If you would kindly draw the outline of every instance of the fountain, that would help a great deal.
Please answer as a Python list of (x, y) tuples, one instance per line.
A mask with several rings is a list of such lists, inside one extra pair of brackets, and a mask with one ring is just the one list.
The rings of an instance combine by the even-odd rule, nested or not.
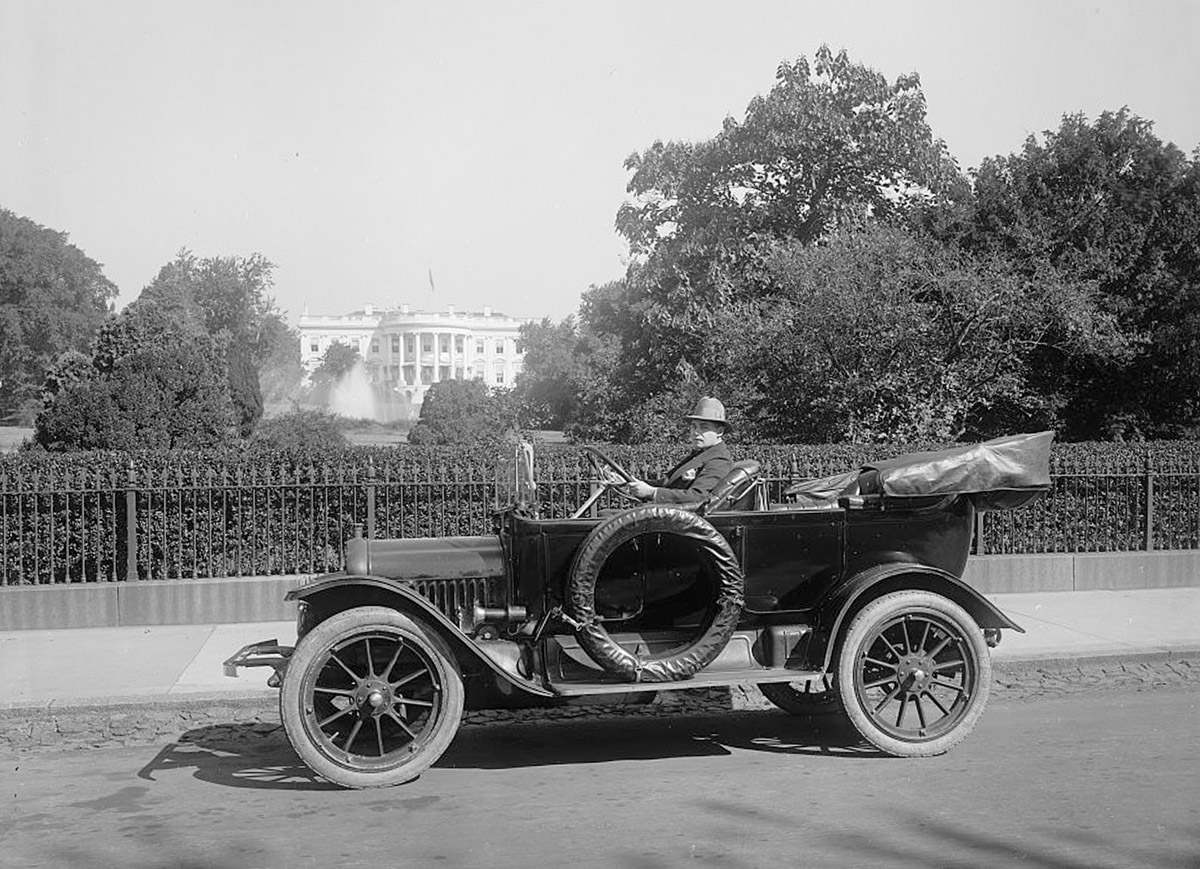
[(364, 363), (360, 359), (333, 387), (330, 394), (329, 403), (330, 410), (334, 413), (352, 419), (366, 419), (380, 421), (374, 387), (369, 380)]

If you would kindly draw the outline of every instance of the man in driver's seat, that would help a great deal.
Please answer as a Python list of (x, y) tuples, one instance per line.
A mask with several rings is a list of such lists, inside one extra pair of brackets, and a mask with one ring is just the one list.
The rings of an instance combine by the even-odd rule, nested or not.
[(670, 470), (665, 477), (652, 483), (633, 479), (623, 488), (631, 495), (643, 501), (661, 503), (690, 503), (705, 500), (716, 486), (733, 468), (733, 462), (723, 438), (727, 425), (724, 405), (715, 397), (703, 397), (698, 400), (692, 413), (685, 418), (689, 421), (689, 440), (693, 450)]

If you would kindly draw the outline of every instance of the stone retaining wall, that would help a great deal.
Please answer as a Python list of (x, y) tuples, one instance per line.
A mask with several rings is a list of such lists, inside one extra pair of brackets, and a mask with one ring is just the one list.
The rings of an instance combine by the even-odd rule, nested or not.
[[(0, 631), (179, 624), (219, 624), (293, 620), (296, 608), (283, 600), (286, 593), (311, 577), (303, 575), (52, 586), (0, 586)], [(1200, 549), (1152, 552), (977, 556), (970, 559), (963, 578), (984, 594), (1023, 592), (1200, 586)]]

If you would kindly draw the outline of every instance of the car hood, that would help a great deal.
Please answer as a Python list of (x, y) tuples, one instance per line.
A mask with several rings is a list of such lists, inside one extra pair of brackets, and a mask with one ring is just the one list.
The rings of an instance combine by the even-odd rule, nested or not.
[(349, 574), (372, 575), (407, 580), (504, 577), (505, 573), (503, 549), (497, 537), (463, 537), (384, 539), (369, 539), (358, 537), (347, 541), (346, 548), (345, 572)]

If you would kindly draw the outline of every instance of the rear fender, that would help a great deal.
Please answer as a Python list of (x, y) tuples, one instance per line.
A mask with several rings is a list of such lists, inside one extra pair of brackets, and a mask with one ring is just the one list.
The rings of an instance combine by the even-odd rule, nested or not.
[(982, 629), (1010, 629), (1025, 633), (1023, 629), (1009, 618), (975, 589), (953, 574), (933, 566), (907, 563), (898, 563), (875, 566), (855, 575), (829, 593), (818, 606), (808, 650), (809, 664), (829, 672), (838, 640), (855, 614), (870, 601), (890, 592), (904, 590), (925, 590), (944, 596), (961, 606)]
[(513, 642), (501, 640), (474, 641), (426, 599), (405, 584), (380, 576), (336, 574), (317, 580), (288, 592), (286, 599), (305, 603), (306, 607), (301, 629), (306, 633), (322, 621), (345, 610), (361, 606), (386, 606), (413, 618), (437, 633), (449, 644), (463, 671), (492, 675), (501, 694), (508, 695), (518, 692), (528, 697), (547, 698), (555, 695), (521, 672), (520, 663), (520, 648)]

